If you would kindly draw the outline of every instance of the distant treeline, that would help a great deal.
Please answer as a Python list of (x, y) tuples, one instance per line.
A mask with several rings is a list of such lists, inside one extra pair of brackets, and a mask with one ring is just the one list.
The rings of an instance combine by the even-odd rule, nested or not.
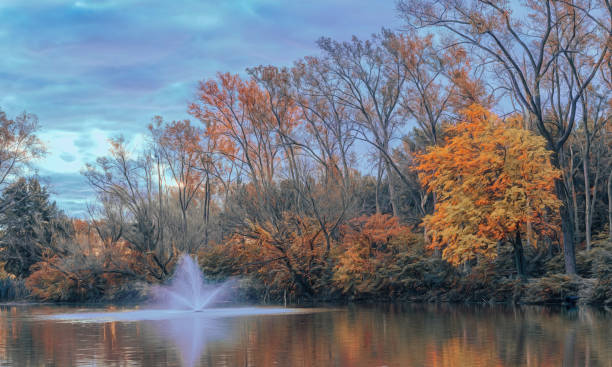
[(367, 40), (340, 42), (326, 38), (319, 39), (320, 54), (296, 61), (292, 67), (259, 66), (248, 69), (246, 76), (223, 73), (201, 82), (188, 109), (194, 121), (167, 121), (154, 117), (146, 146), (134, 150), (122, 136), (111, 141), (109, 154), (86, 166), (82, 172), (99, 197), (96, 205), (88, 206), (89, 219), (70, 219), (57, 209), (36, 179), (20, 177), (26, 165), (44, 154), (34, 116), (25, 114), (13, 120), (1, 113), (0, 277), (4, 290), (24, 283), (32, 297), (45, 300), (88, 300), (132, 298), (143, 295), (140, 285), (167, 281), (181, 253), (195, 254), (207, 276), (215, 281), (237, 276), (242, 298), (260, 302), (294, 302), (367, 299), (491, 302), (565, 302), (612, 303), (612, 86), (611, 35), (612, 9), (606, 1), (531, 2), (520, 6), (488, 1), (403, 1), (398, 2), (398, 13), (406, 22), (406, 30), (399, 33), (384, 29)]

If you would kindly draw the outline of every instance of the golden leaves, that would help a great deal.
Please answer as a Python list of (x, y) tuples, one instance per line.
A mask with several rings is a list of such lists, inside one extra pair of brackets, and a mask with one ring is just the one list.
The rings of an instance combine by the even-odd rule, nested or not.
[(434, 192), (437, 199), (436, 212), (424, 218), (424, 224), (432, 234), (432, 247), (442, 248), (444, 257), (453, 263), (458, 264), (480, 255), (494, 258), (496, 241), (504, 240), (512, 233), (528, 223), (545, 230), (545, 224), (561, 204), (554, 194), (554, 181), (561, 173), (550, 164), (550, 152), (545, 149), (545, 140), (517, 126), (516, 120), (503, 121), (482, 106), (473, 105), (463, 111), (462, 121), (449, 129), (445, 145), (431, 148), (428, 152), (417, 157), (419, 177), (429, 192)]

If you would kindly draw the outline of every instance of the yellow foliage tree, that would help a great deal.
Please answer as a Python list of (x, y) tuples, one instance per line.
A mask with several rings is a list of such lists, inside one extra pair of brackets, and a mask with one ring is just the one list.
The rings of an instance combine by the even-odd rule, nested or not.
[(541, 234), (556, 229), (556, 219), (553, 215), (561, 204), (554, 192), (554, 181), (561, 173), (550, 164), (551, 151), (546, 150), (546, 140), (522, 128), (518, 118), (502, 120), (482, 106), (473, 105), (463, 111), (462, 121), (448, 130), (448, 136), (443, 146), (433, 147), (418, 157), (416, 169), (422, 182), (429, 192), (434, 192), (438, 201), (434, 214), (424, 217), (424, 224), (432, 233), (431, 247), (443, 249), (443, 257), (453, 264), (459, 264), (479, 256), (495, 258), (497, 246), (504, 241), (510, 242), (514, 247), (517, 271), (520, 276), (526, 276), (522, 248), (521, 233), (528, 223)]

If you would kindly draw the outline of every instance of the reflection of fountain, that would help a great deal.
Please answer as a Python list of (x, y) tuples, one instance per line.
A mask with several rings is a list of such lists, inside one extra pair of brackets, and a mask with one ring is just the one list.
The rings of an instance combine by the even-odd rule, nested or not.
[[(224, 343), (230, 342), (236, 338), (233, 319), (252, 316), (281, 315), (287, 315), (313, 312), (313, 309), (299, 309), (256, 307), (230, 307), (226, 308), (206, 308), (204, 312), (194, 312), (190, 310), (146, 309), (116, 310), (111, 311), (99, 310), (92, 312), (82, 312), (55, 314), (41, 314), (38, 319), (81, 324), (134, 323), (143, 327), (143, 337), (148, 340), (158, 340), (162, 343), (156, 344), (165, 350), (175, 350), (180, 361), (175, 361), (169, 364), (190, 367), (200, 365), (204, 354), (210, 356), (210, 350), (214, 350)], [(0, 329), (2, 324), (0, 318)]]
[(190, 367), (198, 365), (204, 350), (211, 343), (224, 341), (231, 338), (232, 332), (230, 323), (217, 319), (207, 317), (205, 313), (195, 315), (192, 313), (184, 313), (183, 316), (173, 319), (160, 320), (151, 322), (152, 331), (156, 334), (163, 340), (174, 345), (181, 361), (181, 366), (186, 367)]
[(157, 286), (152, 289), (153, 297), (162, 307), (172, 309), (186, 309), (196, 311), (201, 311), (211, 303), (220, 292), (224, 289), (224, 285), (208, 285), (206, 284), (202, 273), (196, 261), (190, 255), (183, 255), (179, 261), (177, 268), (173, 277), (168, 285), (161, 286)]

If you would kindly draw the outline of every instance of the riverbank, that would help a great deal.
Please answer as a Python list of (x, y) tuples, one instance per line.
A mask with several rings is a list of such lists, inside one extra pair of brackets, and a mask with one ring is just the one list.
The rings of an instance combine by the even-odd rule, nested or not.
[[(463, 304), (506, 304), (529, 305), (577, 305), (612, 306), (612, 285), (599, 279), (572, 277), (561, 274), (555, 274), (546, 277), (523, 280), (512, 278), (495, 279), (488, 284), (476, 278), (462, 279), (445, 287), (427, 290), (394, 288), (393, 294), (374, 293), (357, 295), (327, 294), (323, 296), (299, 297), (289, 294), (284, 297), (273, 297), (270, 290), (252, 279), (245, 278), (234, 281), (225, 298), (231, 297), (232, 301), (221, 301), (228, 304), (281, 305), (308, 306), (326, 304), (330, 305), (363, 304), (375, 302), (394, 303), (440, 303)], [(116, 292), (105, 297), (70, 301), (40, 301), (33, 297), (19, 280), (14, 280), (12, 285), (4, 279), (2, 283), (3, 291), (0, 303), (94, 304), (108, 304), (137, 305), (147, 301), (149, 297), (148, 286), (141, 284), (126, 286), (122, 293)]]
[[(283, 277), (270, 277), (268, 273), (251, 270), (242, 266), (240, 259), (231, 258), (223, 253), (211, 251), (200, 255), (200, 264), (205, 274), (211, 279), (222, 280), (231, 276), (239, 276), (241, 280), (237, 287), (241, 296), (250, 302), (275, 304), (321, 302), (366, 302), (370, 301), (440, 303), (573, 304), (612, 305), (612, 243), (601, 241), (589, 250), (580, 250), (577, 254), (578, 275), (570, 276), (563, 273), (563, 258), (561, 253), (544, 252), (538, 248), (526, 248), (525, 255), (529, 277), (521, 277), (517, 275), (511, 248), (503, 248), (495, 259), (475, 261), (463, 267), (456, 267), (433, 255), (418, 243), (382, 258), (369, 258), (349, 273), (343, 268), (346, 264), (339, 262), (317, 264), (318, 269), (301, 276), (308, 280), (308, 289), (296, 282), (283, 283)], [(293, 279), (300, 278), (298, 273)]]
[[(288, 294), (286, 303), (294, 305), (309, 305), (323, 303), (339, 304), (380, 302), (435, 303), (468, 304), (506, 304), (529, 305), (577, 305), (612, 306), (612, 288), (610, 284), (597, 279), (590, 279), (578, 277), (570, 277), (563, 274), (555, 274), (546, 277), (522, 281), (513, 278), (499, 279), (491, 283), (483, 283), (473, 279), (454, 283), (451, 289), (446, 288), (434, 289), (424, 292), (414, 289), (396, 289), (393, 295), (383, 294), (364, 294), (351, 296), (339, 295), (335, 297), (295, 297)], [(247, 280), (249, 284), (241, 286), (238, 293), (244, 301), (257, 304), (284, 304), (286, 300), (266, 296), (266, 291), (264, 286), (257, 287)]]
[[(563, 259), (561, 253), (543, 254), (537, 249), (528, 248), (525, 255), (530, 276), (525, 278), (517, 276), (511, 250), (501, 251), (494, 260), (474, 262), (468, 267), (456, 267), (434, 256), (418, 244), (407, 246), (383, 258), (370, 258), (349, 274), (343, 266), (341, 254), (332, 254), (330, 261), (321, 262), (309, 269), (291, 274), (281, 267), (252, 269), (244, 266), (240, 257), (233, 257), (221, 246), (198, 253), (199, 266), (210, 283), (222, 283), (230, 281), (228, 298), (244, 304), (286, 304), (309, 305), (315, 303), (360, 303), (373, 301), (433, 303), (528, 304), (565, 304), (612, 305), (612, 244), (601, 241), (588, 251), (582, 250), (577, 253), (578, 276), (563, 275)], [(47, 283), (28, 282), (13, 277), (0, 279), (0, 302), (20, 300), (33, 301), (43, 300), (65, 302), (122, 303), (127, 301), (137, 303), (147, 300), (151, 283), (120, 278), (111, 283), (104, 278), (92, 278), (89, 284), (65, 281), (53, 283), (53, 292), (44, 292), (45, 288), (36, 288), (34, 293), (30, 287), (41, 287)], [(51, 293), (54, 298), (40, 299), (34, 295)]]

